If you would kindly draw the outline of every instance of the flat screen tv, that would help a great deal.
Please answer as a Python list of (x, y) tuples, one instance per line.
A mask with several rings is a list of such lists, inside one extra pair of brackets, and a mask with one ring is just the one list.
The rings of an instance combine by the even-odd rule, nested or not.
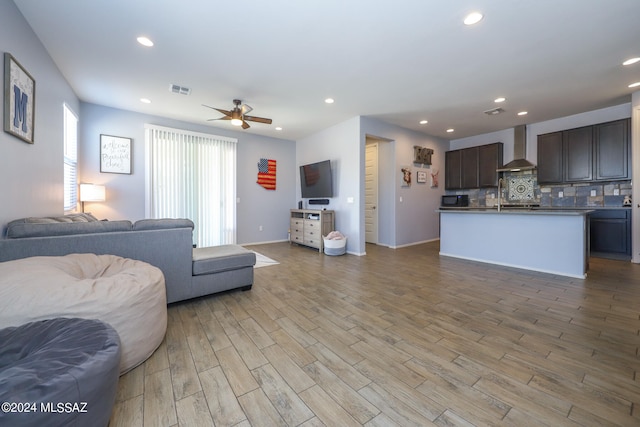
[(330, 160), (326, 160), (319, 162), (300, 166), (300, 174), (302, 198), (329, 198), (333, 197), (333, 192), (331, 168)]

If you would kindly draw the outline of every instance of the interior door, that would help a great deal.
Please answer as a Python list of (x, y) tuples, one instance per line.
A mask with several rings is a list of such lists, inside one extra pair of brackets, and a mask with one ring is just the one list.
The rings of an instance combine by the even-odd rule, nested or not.
[(378, 152), (379, 144), (375, 142), (366, 144), (365, 153), (365, 242), (378, 244)]

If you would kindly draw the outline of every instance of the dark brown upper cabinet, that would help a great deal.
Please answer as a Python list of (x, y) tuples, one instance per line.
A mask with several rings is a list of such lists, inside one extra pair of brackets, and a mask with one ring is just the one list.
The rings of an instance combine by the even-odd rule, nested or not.
[(625, 180), (630, 179), (630, 118), (615, 121), (546, 134), (538, 135), (538, 181), (541, 184)]
[(454, 190), (487, 187), (496, 187), (498, 182), (498, 174), (496, 170), (502, 165), (503, 159), (503, 143), (495, 143), (485, 145), (456, 150), (449, 151), (445, 153), (445, 190)]
[(569, 182), (592, 181), (593, 177), (593, 126), (588, 126), (565, 131), (563, 137), (564, 147), (564, 181)]
[(595, 180), (617, 180), (629, 178), (630, 162), (630, 119), (599, 124), (594, 127), (595, 169)]
[(461, 184), (462, 188), (478, 188), (478, 147), (470, 147), (472, 148), (463, 149), (461, 155), (462, 162), (461, 173)]
[(462, 167), (461, 156), (461, 150), (455, 150), (453, 151), (447, 151), (445, 154), (445, 189), (449, 190), (462, 189), (461, 172)]
[(480, 188), (497, 187), (499, 175), (497, 169), (501, 167), (503, 162), (503, 143), (494, 143), (478, 147), (478, 162), (479, 166), (478, 175), (478, 183)]
[(540, 135), (538, 136), (537, 157), (537, 177), (539, 183), (560, 183), (564, 181), (563, 172), (563, 131)]

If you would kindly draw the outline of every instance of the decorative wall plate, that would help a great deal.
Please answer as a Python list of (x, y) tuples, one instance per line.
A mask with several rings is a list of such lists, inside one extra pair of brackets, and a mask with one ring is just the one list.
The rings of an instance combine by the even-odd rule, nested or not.
[(534, 200), (534, 191), (535, 179), (531, 176), (515, 176), (508, 178), (508, 195), (507, 197), (509, 201), (530, 201)]

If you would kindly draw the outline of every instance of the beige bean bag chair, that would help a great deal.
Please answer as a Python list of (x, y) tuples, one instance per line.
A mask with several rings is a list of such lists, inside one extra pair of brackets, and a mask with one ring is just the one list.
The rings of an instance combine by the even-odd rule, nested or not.
[(122, 356), (120, 364), (120, 374), (125, 373), (146, 360), (162, 342), (166, 331), (167, 319), (166, 292), (163, 274), (159, 269), (147, 263), (111, 255), (71, 254), (58, 257), (33, 257), (0, 263), (0, 329), (40, 320), (63, 317), (97, 319), (109, 324), (117, 331), (121, 342)]

